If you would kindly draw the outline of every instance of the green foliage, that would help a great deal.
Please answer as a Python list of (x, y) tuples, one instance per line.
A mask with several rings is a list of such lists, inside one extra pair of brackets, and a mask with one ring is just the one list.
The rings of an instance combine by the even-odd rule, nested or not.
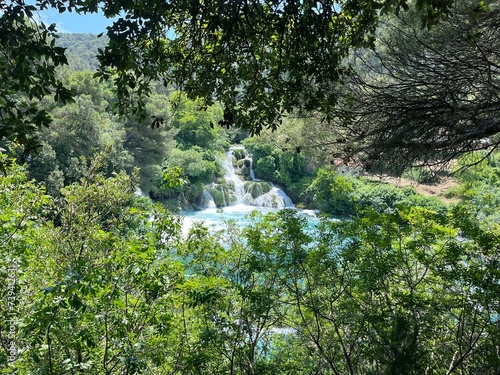
[(246, 151), (243, 149), (234, 149), (233, 151), (233, 155), (236, 160), (239, 161), (245, 158), (246, 156)]
[(339, 215), (349, 215), (354, 213), (352, 199), (355, 184), (354, 179), (336, 175), (333, 173), (324, 169), (319, 169), (314, 180), (311, 183), (305, 192), (312, 195), (313, 199), (317, 208), (323, 211)]
[[(62, 196), (57, 201), (45, 194), (43, 188), (27, 179), (24, 169), (12, 163), (0, 180), (0, 295), (13, 297), (0, 299), (0, 308), (8, 313), (0, 321), (0, 372), (6, 374), (100, 373), (115, 374), (133, 373), (240, 374), (371, 374), (471, 373), (496, 374), (500, 369), (497, 350), (500, 340), (498, 321), (500, 282), (498, 255), (500, 227), (484, 227), (466, 206), (456, 206), (447, 216), (419, 207), (381, 213), (373, 210), (345, 221), (324, 219), (313, 231), (295, 210), (286, 209), (266, 215), (251, 214), (250, 225), (241, 230), (232, 221), (219, 233), (196, 223), (182, 235), (179, 220), (144, 198), (134, 196), (135, 182), (123, 172), (107, 179), (100, 171), (107, 160), (102, 152), (83, 167), (83, 179), (62, 189)], [(323, 170), (315, 185), (348, 182)], [(9, 359), (9, 348), (15, 349)]]
[[(348, 216), (361, 211), (371, 208), (379, 212), (395, 212), (400, 205), (410, 207), (414, 205), (427, 208), (446, 216), (447, 209), (446, 205), (436, 198), (419, 196), (412, 188), (403, 189), (387, 184), (374, 183), (351, 174), (339, 175), (329, 167), (321, 167), (317, 169), (307, 168), (317, 156), (310, 153), (297, 153), (293, 146), (294, 151), (288, 151), (291, 141), (286, 134), (284, 142), (278, 140), (284, 136), (278, 134), (277, 136), (248, 138), (243, 143), (252, 154), (254, 171), (257, 177), (272, 181), (284, 187), (295, 203), (306, 205), (334, 215)], [(296, 141), (300, 142), (303, 136), (295, 135)], [(278, 148), (277, 144), (284, 145), (283, 149)], [(319, 165), (328, 164), (323, 160)]]
[(470, 206), (472, 210), (475, 210), (478, 219), (486, 223), (496, 223), (500, 222), (500, 217), (498, 213), (498, 209), (500, 202), (500, 192), (499, 188), (500, 176), (500, 171), (499, 156), (498, 152), (487, 154), (483, 152), (477, 152), (458, 159), (456, 167), (456, 175), (461, 184), (452, 190), (451, 195), (459, 198)]
[[(76, 102), (63, 108), (44, 98), (43, 104), (55, 119), (53, 127), (38, 134), (45, 146), (39, 154), (28, 154), (28, 172), (1, 155), (0, 194), (0, 358), (0, 373), (5, 374), (233, 374), (345, 374), (500, 373), (498, 350), (500, 344), (499, 307), (500, 283), (498, 207), (498, 155), (494, 154), (462, 175), (463, 185), (457, 190), (466, 203), (450, 210), (438, 200), (419, 197), (412, 188), (403, 189), (336, 174), (324, 168), (313, 171), (303, 153), (282, 149), (275, 140), (251, 138), (244, 143), (253, 152), (255, 172), (287, 187), (296, 187), (326, 212), (351, 216), (348, 221), (324, 220), (314, 231), (294, 210), (284, 210), (264, 216), (253, 213), (250, 225), (241, 231), (232, 221), (221, 233), (198, 224), (182, 233), (179, 220), (151, 201), (134, 195), (138, 173), (147, 192), (162, 197), (196, 200), (212, 182), (212, 193), (218, 206), (232, 199), (226, 184), (216, 180), (223, 172), (216, 155), (227, 143), (227, 133), (209, 123), (224, 116), (216, 106), (198, 117), (197, 103), (181, 99), (171, 122), (166, 121), (160, 129), (151, 129), (151, 121), (129, 121), (123, 126), (102, 111), (112, 99), (106, 86), (93, 81), (87, 72), (65, 77), (76, 91)], [(266, 48), (251, 61), (222, 68), (241, 68), (233, 83), (253, 73), (244, 69), (268, 65), (275, 58)], [(156, 94), (144, 103), (149, 115), (168, 119), (171, 115), (165, 95)], [(293, 25), (309, 20), (314, 35), (319, 8), (303, 8)], [(134, 16), (148, 23), (140, 3), (124, 1), (106, 14), (135, 6)], [(268, 182), (251, 182), (245, 188), (254, 196), (270, 188)], [(11, 5), (1, 4), (0, 28), (12, 12)], [(271, 91), (259, 92), (257, 81), (248, 95), (259, 94), (264, 106)], [(137, 49), (124, 50), (122, 63), (124, 68)], [(207, 43), (217, 45), (219, 36), (209, 30)], [(248, 169), (243, 153), (235, 150), (235, 159)], [(277, 25), (272, 23), (266, 33), (274, 35)], [(400, 5), (388, 1), (385, 11)], [(356, 13), (345, 2), (346, 14)], [(300, 52), (300, 44), (285, 59)], [(34, 175), (45, 187), (29, 180)], [(141, 173), (131, 167), (139, 164)]]
[(401, 188), (388, 184), (372, 182), (361, 178), (357, 178), (350, 176), (342, 176), (320, 168), (317, 172), (316, 176), (307, 188), (305, 193), (311, 195), (313, 206), (323, 211), (336, 215), (350, 215), (368, 210), (374, 210), (380, 213), (392, 213), (397, 212), (400, 207), (412, 207), (416, 206), (426, 208), (438, 213), (444, 217), (447, 213), (448, 208), (445, 203), (435, 197), (427, 197), (417, 194), (414, 188), (410, 187), (405, 188)]
[(37, 6), (16, 2), (3, 2), (0, 6), (0, 48), (0, 80), (2, 84), (0, 88), (0, 140), (6, 139), (24, 146), (30, 152), (39, 147), (39, 140), (34, 136), (37, 131), (50, 124), (51, 118), (47, 111), (40, 105), (40, 101), (47, 96), (51, 96), (56, 101), (62, 104), (72, 102), (72, 95), (57, 76), (56, 68), (67, 63), (63, 48), (56, 46), (54, 39), (56, 36), (55, 25), (36, 24), (34, 18), (37, 11)]
[(95, 71), (98, 67), (98, 61), (96, 57), (99, 49), (103, 49), (109, 41), (107, 37), (103, 36), (101, 38), (94, 34), (70, 33), (58, 33), (59, 38), (56, 41), (56, 45), (65, 48), (65, 54), (68, 60), (68, 69), (71, 71)]
[(168, 190), (169, 189), (175, 189), (180, 188), (187, 182), (181, 178), (183, 171), (181, 167), (177, 166), (168, 166), (163, 172), (163, 187)]
[[(172, 319), (171, 302), (168, 293), (181, 275), (178, 263), (163, 257), (177, 241), (175, 235), (179, 230), (178, 222), (159, 207), (146, 209), (134, 204), (132, 180), (123, 173), (108, 180), (97, 172), (105, 159), (94, 160), (85, 172), (82, 182), (63, 189), (63, 198), (56, 206), (32, 183), (26, 183), (23, 173), (18, 170), (11, 171), (1, 182), (6, 189), (2, 188), (2, 228), (9, 230), (1, 234), (2, 279), (16, 277), (15, 303), (16, 308), (12, 322), (16, 322), (14, 333), (2, 346), (12, 345), (16, 350), (15, 359), (3, 373), (65, 373), (77, 370), (94, 373), (136, 373), (142, 368), (153, 365), (164, 344), (160, 345)], [(17, 257), (20, 266), (16, 276), (4, 273), (9, 255)], [(15, 198), (17, 203), (11, 206), (30, 215), (23, 214), (15, 224), (16, 213), (5, 210), (9, 207), (8, 201)], [(19, 251), (8, 242), (13, 233), (18, 237)], [(12, 222), (18, 229), (7, 229), (5, 222)], [(8, 336), (2, 323), (2, 340)], [(3, 352), (1, 357), (2, 367), (7, 363)], [(52, 216), (57, 219), (56, 226), (48, 220)], [(152, 214), (155, 218), (154, 222), (150, 220)], [(168, 239), (163, 239), (168, 232)]]
[[(214, 156), (212, 152), (203, 150), (197, 146), (187, 150), (183, 150), (176, 148), (170, 151), (169, 156), (165, 161), (163, 165), (164, 170), (179, 168), (183, 172), (180, 176), (185, 183), (174, 191), (163, 191), (161, 194), (170, 198), (178, 199), (183, 206), (188, 207), (193, 204), (197, 204), (201, 200), (206, 189), (205, 185), (213, 182), (218, 176), (222, 175), (222, 167), (220, 163)], [(217, 195), (216, 202), (224, 200), (222, 193), (217, 194), (217, 188), (213, 192)]]
[(94, 78), (92, 72), (87, 70), (88, 71), (77, 71), (70, 74), (65, 77), (65, 82), (72, 91), (75, 97), (86, 95), (90, 97), (97, 111), (103, 113), (113, 100), (113, 95), (108, 85), (104, 85)]
[[(78, 72), (66, 73), (64, 79), (74, 92), (75, 102), (65, 106), (60, 106), (52, 100), (44, 99), (44, 105), (54, 120), (52, 126), (39, 132), (38, 137), (44, 147), (39, 152), (26, 154), (27, 148), (19, 147), (18, 157), (20, 161), (27, 161), (30, 178), (34, 178), (45, 185), (48, 193), (54, 196), (60, 195), (60, 189), (79, 180), (86, 161), (100, 152), (107, 153), (107, 163), (101, 167), (107, 177), (124, 170), (131, 173), (134, 166), (139, 168), (140, 188), (147, 195), (154, 199), (169, 200), (178, 200), (187, 207), (186, 196), (189, 200), (198, 198), (203, 190), (201, 185), (212, 182), (220, 173), (220, 166), (216, 155), (227, 146), (227, 134), (219, 127), (211, 128), (210, 124), (219, 116), (220, 108), (215, 105), (204, 112), (199, 112), (196, 102), (190, 101), (179, 94), (154, 94), (145, 101), (145, 108), (153, 119), (163, 119), (162, 125), (157, 128), (151, 124), (151, 120), (141, 122), (131, 119), (124, 121), (115, 117), (105, 110), (114, 99), (108, 85), (95, 79), (89, 71)], [(171, 170), (178, 177), (172, 176), (173, 180), (167, 183), (164, 177), (164, 167)], [(180, 186), (173, 188), (172, 182), (186, 180), (184, 188)], [(177, 167), (181, 167), (185, 170), (182, 175), (173, 170)], [(171, 115), (169, 103), (178, 104)], [(203, 145), (203, 150), (197, 144)]]
[(90, 158), (98, 152), (106, 151), (108, 155), (108, 164), (102, 167), (110, 174), (131, 166), (131, 156), (123, 149), (123, 141), (113, 135), (113, 130), (109, 126), (109, 119), (99, 111), (99, 107), (94, 104), (91, 96), (83, 95), (77, 97), (75, 103), (51, 110), (54, 121), (51, 127), (39, 133), (39, 137), (42, 141), (43, 149), (38, 153), (31, 155), (28, 160), (28, 168), (30, 176), (40, 182), (45, 183), (50, 194), (57, 196), (61, 187), (77, 181), (82, 177), (82, 158)]
[[(134, 157), (134, 164), (140, 168), (140, 173), (141, 189), (147, 194), (153, 197), (161, 197), (162, 193), (162, 182), (163, 176), (161, 167), (164, 161), (169, 155), (169, 151), (175, 147), (175, 143), (174, 138), (178, 131), (168, 126), (162, 126), (158, 129), (151, 127), (151, 120), (139, 122), (133, 119), (129, 119), (124, 125), (125, 135), (124, 148)], [(150, 115), (150, 117), (154, 115), (163, 118), (168, 118), (169, 112), (165, 102), (167, 98), (163, 95), (154, 95), (145, 103), (145, 107)]]
[[(149, 92), (151, 79), (183, 89), (191, 99), (201, 98), (204, 105), (210, 105), (217, 101), (224, 105), (226, 125), (230, 126), (234, 124), (255, 133), (267, 128), (275, 129), (280, 124), (283, 112), (322, 110), (326, 112), (338, 99), (332, 88), (346, 72), (341, 66), (342, 61), (352, 49), (372, 46), (380, 12), (391, 13), (410, 9), (410, 2), (387, 0), (380, 2), (368, 0), (355, 2), (331, 0), (318, 5), (314, 0), (301, 3), (274, 1), (265, 3), (254, 1), (236, 6), (226, 6), (216, 3), (194, 3), (187, 1), (124, 2), (117, 6), (104, 6), (104, 13), (111, 17), (120, 16), (108, 30), (109, 45), (99, 52), (100, 69), (97, 74), (100, 78), (113, 80), (116, 86), (121, 111), (141, 110), (141, 97)], [(432, 25), (451, 12), (453, 1), (447, 0), (438, 2), (423, 0), (412, 5), (425, 25)], [(81, 4), (81, 9), (96, 12), (96, 4)]]
[[(268, 216), (247, 231), (248, 245), (262, 265), (281, 269), (279, 284), (284, 294), (281, 298), (286, 307), (286, 327), (296, 334), (287, 335), (288, 344), (295, 348), (307, 348), (309, 356), (299, 362), (295, 355), (303, 355), (299, 349), (288, 354), (300, 373), (336, 373), (419, 374), (426, 370), (435, 372), (479, 370), (492, 375), (500, 365), (493, 348), (499, 337), (496, 311), (497, 301), (494, 290), (498, 289), (495, 254), (498, 246), (498, 234), (481, 230), (469, 213), (460, 209), (455, 210), (448, 221), (443, 221), (442, 216), (426, 209), (416, 208), (392, 214), (372, 214), (346, 221), (324, 221), (318, 229), (318, 234), (313, 238), (305, 234), (305, 224), (290, 212), (283, 211), (276, 215)], [(456, 237), (459, 232), (465, 233), (466, 238)], [(471, 341), (472, 336), (479, 339)]]
[(299, 181), (308, 175), (304, 156), (295, 152), (281, 150), (264, 138), (255, 137), (246, 139), (242, 142), (252, 155), (253, 162), (253, 166), (256, 177), (272, 181), (286, 188), (288, 186)]
[(435, 183), (439, 181), (439, 177), (436, 172), (427, 167), (422, 167), (418, 168), (412, 168), (406, 171), (402, 175), (402, 177), (410, 179), (419, 183)]
[(358, 187), (353, 198), (353, 201), (359, 209), (364, 210), (368, 208), (372, 208), (381, 213), (393, 213), (397, 211), (398, 207), (411, 207), (415, 206), (424, 207), (438, 212), (442, 215), (446, 215), (447, 211), (446, 205), (437, 198), (418, 195), (413, 187), (400, 188), (389, 184), (370, 182), (368, 181)]
[(177, 133), (175, 137), (179, 148), (186, 150), (194, 146), (198, 146), (206, 150), (221, 151), (229, 146), (225, 137), (222, 127), (213, 125), (222, 117), (222, 109), (217, 105), (212, 106), (204, 110), (201, 110), (201, 103), (189, 100), (181, 93), (173, 93), (169, 99), (173, 107), (173, 116), (170, 122), (170, 126), (177, 129)]
[[(500, 15), (499, 3), (495, 1), (464, 0), (455, 3), (451, 11), (450, 17), (432, 29), (422, 29), (419, 14), (411, 11), (395, 15), (381, 15), (374, 48), (362, 50), (352, 54), (349, 59), (352, 74), (345, 78), (344, 84), (332, 87), (339, 99), (327, 121), (318, 120), (315, 126), (316, 132), (310, 131), (309, 143), (323, 145), (325, 150), (348, 163), (352, 162), (370, 171), (401, 175), (407, 169), (416, 166), (426, 166), (434, 170), (447, 168), (460, 155), (478, 150), (494, 149), (498, 147), (499, 114), (497, 95), (500, 74), (494, 67), (500, 56), (500, 32), (497, 26)], [(423, 2), (415, 1), (415, 5), (424, 7)], [(420, 178), (432, 177), (421, 174)]]
[(276, 161), (274, 157), (270, 155), (257, 159), (254, 170), (257, 176), (261, 177), (265, 179), (273, 180), (275, 179), (276, 165)]
[[(40, 128), (49, 124), (51, 119), (42, 102), (50, 95), (58, 104), (69, 103), (73, 97), (67, 85), (58, 78), (57, 68), (70, 61), (77, 70), (95, 68), (90, 55), (97, 49), (99, 66), (94, 76), (101, 81), (113, 82), (113, 97), (108, 103), (126, 118), (137, 114), (139, 124), (151, 118), (146, 99), (154, 93), (166, 93), (173, 88), (185, 92), (188, 98), (196, 101), (196, 107), (208, 112), (193, 119), (188, 115), (192, 110), (179, 101), (179, 115), (172, 120), (181, 128), (177, 138), (180, 148), (187, 149), (189, 145), (212, 146), (214, 140), (220, 146), (222, 138), (213, 135), (221, 129), (206, 126), (217, 123), (227, 128), (235, 125), (253, 134), (269, 129), (276, 129), (283, 121), (284, 113), (319, 113), (328, 121), (337, 117), (333, 107), (345, 98), (338, 90), (339, 83), (353, 71), (344, 63), (351, 53), (361, 48), (374, 47), (381, 15), (411, 10), (423, 25), (430, 26), (451, 15), (455, 8), (452, 0), (422, 0), (414, 2), (387, 0), (381, 1), (365, 0), (356, 2), (331, 0), (321, 3), (306, 1), (302, 3), (274, 1), (263, 3), (256, 0), (235, 7), (212, 2), (200, 4), (189, 1), (126, 1), (119, 4), (91, 1), (51, 1), (28, 4), (18, 1), (1, 2), (0, 7), (0, 49), (4, 51), (0, 59), (2, 87), (0, 91), (1, 137), (22, 145), (30, 152), (40, 144), (33, 136)], [(57, 44), (56, 25), (35, 24), (36, 13), (47, 10), (85, 14), (101, 11), (115, 22), (107, 29), (105, 38), (77, 35), (64, 35)], [(469, 9), (466, 16), (477, 21), (488, 6), (481, 1)], [(287, 165), (276, 178), (284, 183), (295, 183)], [(92, 92), (96, 104), (107, 105), (98, 92)], [(230, 131), (231, 140), (240, 140), (245, 132)], [(225, 109), (217, 108), (211, 113), (214, 103), (219, 103)], [(89, 93), (96, 87), (85, 87), (84, 92)], [(476, 34), (463, 39), (469, 42)]]
[(168, 166), (178, 166), (182, 169), (184, 174), (192, 184), (199, 182), (204, 183), (209, 183), (213, 181), (215, 175), (220, 174), (220, 163), (210, 160), (210, 155), (198, 148), (192, 148), (186, 151), (178, 149), (173, 149), (165, 164)]

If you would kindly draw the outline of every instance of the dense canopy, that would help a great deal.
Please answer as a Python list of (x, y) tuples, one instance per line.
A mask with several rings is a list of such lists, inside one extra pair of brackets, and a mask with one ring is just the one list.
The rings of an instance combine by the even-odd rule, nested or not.
[[(401, 170), (409, 165), (447, 162), (465, 152), (498, 145), (495, 136), (498, 132), (499, 12), (494, 1), (469, 0), (465, 2), (421, 0), (349, 1), (262, 1), (258, 0), (216, 1), (125, 1), (115, 2), (38, 0), (33, 6), (18, 0), (0, 3), (0, 79), (0, 138), (18, 142), (29, 150), (38, 146), (33, 131), (50, 123), (50, 116), (37, 103), (49, 94), (62, 104), (71, 101), (71, 94), (57, 78), (57, 67), (67, 63), (64, 49), (56, 45), (57, 27), (36, 22), (36, 12), (52, 7), (62, 12), (94, 13), (100, 10), (108, 17), (117, 19), (105, 32), (109, 40), (106, 46), (99, 49), (96, 77), (114, 82), (116, 96), (115, 109), (122, 115), (146, 116), (144, 99), (158, 83), (182, 90), (203, 109), (217, 101), (225, 110), (218, 124), (226, 127), (235, 126), (258, 134), (263, 128), (277, 129), (285, 114), (317, 116), (328, 126), (315, 133), (312, 143), (335, 144), (334, 157), (368, 166), (394, 167), (394, 159), (402, 159)], [(397, 16), (398, 21), (391, 21), (390, 15)]]
[[(184, 90), (191, 97), (200, 97), (208, 104), (219, 100), (226, 109), (225, 124), (239, 126), (257, 132), (264, 127), (277, 127), (283, 111), (302, 110), (326, 110), (337, 101), (330, 88), (342, 73), (338, 65), (351, 49), (372, 44), (379, 13), (398, 12), (411, 6), (419, 11), (423, 25), (431, 25), (450, 13), (453, 1), (418, 0), (414, 3), (403, 0), (325, 1), (194, 1), (171, 0), (141, 1), (121, 1), (73, 0), (69, 1), (39, 0), (32, 6), (21, 0), (0, 2), (0, 60), (2, 85), (0, 91), (1, 136), (28, 145), (26, 137), (36, 128), (50, 123), (46, 112), (39, 110), (33, 101), (51, 93), (57, 101), (67, 102), (71, 97), (58, 80), (54, 68), (66, 62), (63, 49), (56, 47), (53, 41), (57, 31), (54, 25), (35, 24), (37, 11), (50, 8), (81, 13), (94, 13), (100, 9), (108, 17), (119, 17), (106, 32), (110, 43), (100, 53), (100, 77), (114, 79), (121, 113), (142, 112), (142, 96), (148, 93), (150, 80), (157, 80)], [(25, 94), (30, 103), (18, 98), (19, 94)]]

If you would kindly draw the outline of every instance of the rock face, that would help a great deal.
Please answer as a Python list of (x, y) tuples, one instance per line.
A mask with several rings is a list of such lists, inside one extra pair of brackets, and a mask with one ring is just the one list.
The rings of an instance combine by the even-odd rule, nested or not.
[(269, 182), (255, 179), (252, 168), (252, 160), (243, 147), (233, 147), (226, 153), (226, 158), (223, 162), (226, 172), (224, 178), (208, 187), (203, 199), (202, 208), (214, 207), (225, 207), (238, 204), (260, 207), (280, 208), (293, 207), (293, 203), (289, 197), (280, 189)]

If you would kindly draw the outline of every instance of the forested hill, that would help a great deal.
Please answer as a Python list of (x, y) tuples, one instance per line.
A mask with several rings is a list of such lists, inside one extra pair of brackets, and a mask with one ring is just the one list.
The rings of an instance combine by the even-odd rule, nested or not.
[(100, 37), (94, 34), (74, 33), (61, 33), (56, 41), (57, 45), (66, 48), (66, 57), (67, 55), (70, 70), (75, 71), (94, 70), (97, 68), (98, 64), (96, 57), (99, 48), (104, 48), (108, 42), (108, 38), (104, 35)]

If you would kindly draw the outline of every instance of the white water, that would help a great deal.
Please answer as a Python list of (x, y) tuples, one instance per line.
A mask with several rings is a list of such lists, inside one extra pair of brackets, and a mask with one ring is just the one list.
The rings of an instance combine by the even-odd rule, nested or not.
[[(294, 207), (292, 200), (287, 196), (285, 192), (277, 187), (273, 183), (268, 182), (272, 187), (270, 191), (255, 198), (253, 198), (251, 194), (245, 191), (245, 181), (237, 174), (233, 164), (233, 150), (238, 149), (238, 147), (232, 147), (226, 154), (226, 158), (223, 162), (223, 165), (226, 170), (225, 179), (234, 185), (234, 192), (237, 200), (236, 204), (242, 204), (250, 206), (259, 207), (284, 208), (289, 207)], [(253, 168), (250, 168), (250, 173), (251, 181), (256, 182), (264, 182), (263, 180), (255, 178)], [(250, 159), (251, 164), (252, 166), (252, 160)]]
[(140, 197), (147, 197), (147, 195), (139, 188), (141, 187), (137, 187), (134, 193), (135, 196)]
[[(256, 210), (263, 213), (275, 212), (285, 208), (295, 208), (292, 200), (280, 189), (273, 184), (270, 191), (255, 198), (249, 193), (245, 191), (245, 181), (237, 174), (233, 165), (233, 150), (238, 147), (234, 147), (227, 152), (223, 165), (226, 170), (225, 179), (234, 186), (234, 193), (237, 201), (222, 208), (216, 208), (213, 199), (208, 192), (204, 198), (207, 208), (196, 211), (184, 211), (180, 213), (183, 215), (183, 233), (187, 233), (193, 222), (204, 222), (207, 226), (217, 230), (223, 228), (227, 220), (234, 220), (241, 227), (247, 226), (250, 222), (246, 216)], [(303, 215), (313, 224), (318, 221), (315, 212), (310, 210), (297, 210)], [(256, 179), (252, 168), (250, 168), (250, 173), (251, 181), (258, 182), (265, 182), (262, 180)]]
[(208, 191), (205, 190), (203, 193), (204, 208), (205, 207), (209, 209), (215, 209), (216, 207), (216, 205), (213, 199), (213, 198)]
[(237, 199), (237, 203), (242, 203), (245, 197), (244, 182), (241, 178), (237, 175), (232, 162), (233, 152), (231, 148), (226, 154), (226, 158), (222, 164), (226, 171), (224, 178), (226, 181), (234, 184), (234, 192)]

